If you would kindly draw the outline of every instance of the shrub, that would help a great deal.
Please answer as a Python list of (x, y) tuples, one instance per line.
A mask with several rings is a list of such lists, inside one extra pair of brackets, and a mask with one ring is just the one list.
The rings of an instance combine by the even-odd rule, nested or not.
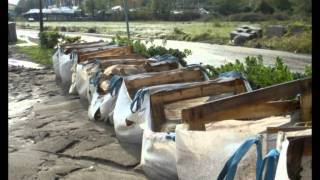
[(187, 64), (187, 62), (183, 59), (185, 58), (189, 55), (191, 54), (191, 50), (185, 49), (183, 52), (177, 49), (168, 48), (170, 49), (168, 49), (162, 46), (157, 46), (153, 45), (148, 48), (139, 40), (128, 40), (128, 38), (122, 38), (118, 35), (116, 35), (116, 36), (112, 38), (112, 40), (111, 44), (124, 45), (129, 45), (133, 46), (133, 51), (136, 53), (138, 53), (145, 56), (146, 57), (151, 57), (156, 55), (160, 55), (169, 54), (174, 56), (178, 58), (179, 61), (182, 66), (186, 66)]
[(248, 21), (252, 22), (261, 21), (265, 21), (269, 19), (270, 17), (267, 15), (260, 13), (248, 12), (250, 13), (240, 13), (231, 15), (227, 18), (231, 21)]
[(288, 20), (289, 18), (288, 14), (284, 12), (276, 12), (272, 14), (272, 18), (278, 20), (283, 21), (284, 20)]
[(68, 43), (66, 44), (72, 43), (79, 42), (81, 38), (81, 36), (77, 36), (73, 37), (63, 35), (61, 36), (62, 40), (61, 38), (61, 43)]
[(268, 3), (264, 0), (262, 0), (257, 7), (255, 11), (257, 12), (261, 12), (265, 14), (272, 14), (274, 12), (274, 8)]
[(94, 26), (93, 28), (89, 28), (87, 32), (90, 33), (96, 33), (96, 28)]
[(277, 57), (276, 61), (273, 67), (264, 65), (262, 56), (252, 57), (249, 56), (245, 58), (245, 62), (243, 64), (238, 60), (235, 61), (235, 63), (229, 63), (216, 68), (210, 65), (206, 65), (206, 69), (208, 70), (210, 76), (215, 78), (221, 73), (229, 71), (236, 71), (240, 72), (247, 78), (251, 85), (253, 89), (258, 89), (264, 87), (289, 81), (299, 78), (296, 74), (300, 75), (301, 78), (307, 75), (303, 74), (295, 73), (290, 72), (287, 66), (283, 63), (281, 58)]
[(61, 39), (61, 35), (57, 32), (53, 31), (47, 31), (43, 32), (40, 32), (39, 35), (40, 42), (40, 46), (46, 48), (53, 48), (58, 44), (59, 40), (60, 37)]

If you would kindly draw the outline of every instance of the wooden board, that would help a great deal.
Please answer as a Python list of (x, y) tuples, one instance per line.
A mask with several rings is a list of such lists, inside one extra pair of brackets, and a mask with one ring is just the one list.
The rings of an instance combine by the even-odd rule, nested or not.
[(70, 46), (63, 47), (65, 53), (68, 54), (73, 50), (75, 50), (79, 51), (85, 49), (93, 49), (91, 48), (98, 49), (100, 47), (106, 47), (107, 45), (107, 43), (105, 42), (96, 42), (98, 43), (84, 44), (78, 44)]
[(78, 53), (78, 63), (84, 61), (89, 58), (94, 58), (104, 56), (119, 56), (128, 55), (132, 54), (132, 48), (129, 46), (125, 46), (127, 47), (108, 48), (108, 49), (94, 51), (86, 53)]
[(152, 130), (156, 132), (160, 130), (161, 125), (165, 122), (166, 117), (165, 116), (164, 108), (158, 108), (159, 104), (163, 105), (166, 104), (178, 101), (197, 98), (202, 97), (209, 96), (213, 96), (220, 95), (226, 93), (243, 93), (246, 91), (243, 81), (239, 79), (232, 80), (223, 82), (218, 82), (214, 80), (195, 83), (196, 84), (184, 87), (171, 90), (166, 90), (151, 94), (152, 121)]
[(186, 82), (201, 81), (205, 80), (204, 76), (200, 69), (198, 68), (194, 68), (196, 69), (180, 69), (168, 71), (151, 73), (146, 73), (137, 75), (129, 76), (124, 79), (129, 92), (131, 94), (137, 90), (145, 86), (151, 86), (156, 85), (173, 83)]
[(143, 65), (149, 60), (143, 59), (109, 59), (111, 60), (106, 60), (100, 61), (100, 65), (101, 69), (104, 69), (113, 65), (119, 64), (130, 65)]
[(88, 58), (87, 61), (95, 60), (97, 59), (101, 61), (116, 59), (147, 59), (141, 55), (137, 54), (128, 54), (130, 55), (125, 55), (109, 56), (111, 55), (103, 56), (96, 56), (92, 58)]
[(60, 47), (65, 48), (81, 47), (89, 46), (95, 44), (103, 42), (104, 41), (97, 41), (93, 42), (89, 42), (77, 43), (71, 43), (61, 44)]
[(311, 89), (302, 94), (300, 98), (301, 114), (300, 113), (301, 117), (301, 121), (305, 122), (312, 121), (312, 96)]
[[(264, 88), (251, 92), (233, 96), (225, 98), (201, 105), (190, 108), (184, 109), (182, 112), (183, 122), (188, 123), (191, 130), (204, 130), (204, 124), (211, 122), (227, 119), (232, 119), (245, 118), (246, 114), (250, 114), (251, 118), (265, 116), (271, 114), (277, 115), (282, 112), (286, 112), (292, 110), (296, 108), (296, 104), (292, 102), (285, 102), (277, 103), (277, 105), (268, 103), (268, 101), (275, 101), (281, 99), (286, 99), (294, 97), (298, 94), (302, 94), (311, 88), (311, 84), (312, 82), (311, 78), (303, 79), (289, 82)], [(264, 113), (264, 108), (266, 110)]]
[(147, 63), (146, 63), (144, 67), (145, 68), (147, 72), (156, 72), (167, 71), (175, 69), (177, 69), (179, 65), (177, 62), (173, 61), (169, 62), (165, 61), (161, 62)]

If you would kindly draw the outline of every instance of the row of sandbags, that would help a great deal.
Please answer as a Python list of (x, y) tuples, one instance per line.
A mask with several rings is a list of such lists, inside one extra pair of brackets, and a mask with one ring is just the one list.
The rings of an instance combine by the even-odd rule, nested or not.
[[(255, 113), (254, 106), (248, 106), (245, 101), (232, 100), (246, 95), (255, 100), (250, 104), (279, 100), (283, 98), (278, 96), (274, 98), (254, 95), (258, 92), (252, 90), (249, 83), (240, 73), (234, 72), (223, 73), (216, 79), (209, 79), (205, 71), (198, 65), (182, 67), (174, 56), (169, 55), (159, 56), (148, 59), (133, 53), (131, 47), (120, 47), (100, 42), (66, 45), (60, 47), (53, 57), (55, 71), (58, 79), (60, 79), (63, 85), (69, 88), (69, 93), (78, 94), (82, 100), (88, 101), (89, 106), (88, 115), (90, 120), (107, 121), (114, 126), (117, 138), (122, 142), (142, 144), (140, 166), (150, 179), (269, 179), (273, 179), (277, 176), (289, 176), (283, 172), (279, 175), (279, 168), (284, 169), (285, 163), (278, 167), (276, 162), (286, 149), (285, 144), (289, 142), (285, 137), (280, 140), (276, 138), (270, 139), (270, 134), (265, 133), (267, 127), (291, 127), (294, 122), (299, 121), (299, 107), (283, 109), (283, 103), (290, 108), (293, 103), (283, 102), (279, 104), (264, 105)], [(198, 129), (192, 130), (193, 126), (197, 127), (198, 120), (211, 115), (213, 120), (207, 122)], [(229, 107), (212, 115), (211, 111), (218, 107), (225, 105), (223, 101), (229, 101)], [(292, 96), (303, 93), (301, 89), (290, 91)], [(277, 147), (273, 144), (277, 141), (281, 141), (285, 145)], [(249, 147), (255, 144), (259, 147), (256, 151)], [(266, 163), (275, 170), (264, 169)], [(214, 122), (215, 117), (220, 117), (219, 122)], [(303, 133), (309, 133), (308, 129), (303, 129)], [(288, 86), (282, 85), (278, 91)], [(212, 102), (219, 106), (210, 106)], [(268, 150), (260, 147), (268, 146)], [(259, 153), (258, 160), (255, 152)], [(302, 84), (306, 84), (305, 79)], [(262, 155), (266, 155), (264, 160)]]

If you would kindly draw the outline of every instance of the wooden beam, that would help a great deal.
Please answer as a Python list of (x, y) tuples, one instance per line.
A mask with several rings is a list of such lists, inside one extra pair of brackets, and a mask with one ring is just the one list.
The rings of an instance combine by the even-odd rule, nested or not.
[[(242, 111), (248, 112), (252, 112), (250, 115), (259, 117), (270, 114), (277, 114), (283, 111), (285, 112), (289, 110), (295, 106), (291, 106), (285, 107), (289, 104), (277, 103), (277, 108), (281, 108), (280, 111), (265, 102), (271, 101), (275, 101), (281, 99), (286, 99), (291, 98), (308, 90), (311, 89), (311, 85), (312, 81), (311, 78), (306, 78), (276, 85), (261, 89), (251, 92), (233, 96), (232, 97), (228, 97), (201, 105), (186, 109), (182, 110), (183, 123), (193, 124), (198, 123), (203, 124), (211, 122), (216, 121), (227, 119), (234, 119), (242, 118), (246, 116)], [(263, 114), (262, 108), (268, 108), (268, 113)], [(257, 115), (254, 115), (254, 111), (257, 111)], [(190, 128), (193, 129), (192, 125)]]
[(178, 67), (178, 63), (174, 61), (168, 62), (169, 61), (164, 61), (162, 62), (147, 63), (144, 65), (144, 69), (148, 72), (158, 72), (171, 70), (179, 68)]
[(300, 112), (301, 118), (300, 120), (304, 122), (311, 121), (312, 121), (312, 96), (311, 89), (303, 93), (302, 94), (300, 98), (301, 114)]
[[(160, 131), (161, 125), (165, 123), (165, 119), (164, 104), (171, 103), (177, 101), (196, 98), (200, 97), (209, 96), (219, 95), (225, 93), (241, 93), (245, 92), (245, 86), (243, 80), (238, 79), (228, 81), (220, 82), (213, 80), (201, 82), (198, 82), (191, 84), (174, 88), (173, 89), (160, 91), (153, 94), (151, 94), (152, 114), (152, 130), (156, 132)], [(204, 125), (199, 125), (198, 129), (204, 129)], [(235, 88), (236, 86), (239, 91), (235, 92)], [(195, 123), (194, 126), (198, 126)], [(152, 107), (157, 107), (155, 109)]]
[(106, 60), (100, 61), (100, 65), (101, 69), (104, 69), (113, 65), (119, 64), (130, 65), (143, 65), (149, 60), (143, 59), (109, 59), (111, 60)]
[(78, 63), (82, 62), (89, 58), (95, 58), (103, 56), (117, 56), (128, 55), (132, 54), (132, 48), (129, 46), (125, 46), (127, 47), (108, 48), (101, 50), (91, 51), (86, 53), (78, 52)]
[(88, 58), (87, 61), (95, 60), (97, 59), (101, 61), (109, 60), (118, 59), (147, 59), (141, 55), (137, 54), (129, 54), (131, 55), (127, 55), (113, 56), (96, 56), (93, 58)]
[(286, 132), (295, 131), (302, 130), (311, 129), (311, 127), (297, 126), (293, 126), (291, 127), (267, 127), (267, 131), (268, 135), (270, 133), (276, 133), (280, 131)]
[(78, 50), (88, 48), (94, 48), (107, 46), (106, 42), (95, 42), (91, 43), (84, 43), (76, 44), (64, 45), (66, 46), (61, 45), (61, 46), (64, 50), (66, 54), (68, 54), (73, 50)]
[(190, 69), (180, 69), (168, 71), (151, 73), (145, 73), (136, 75), (128, 76), (124, 79), (127, 87), (130, 94), (138, 89), (139, 89), (145, 86), (150, 86), (164, 84), (184, 82), (202, 81), (206, 79), (205, 78), (203, 74), (199, 68), (188, 70)]

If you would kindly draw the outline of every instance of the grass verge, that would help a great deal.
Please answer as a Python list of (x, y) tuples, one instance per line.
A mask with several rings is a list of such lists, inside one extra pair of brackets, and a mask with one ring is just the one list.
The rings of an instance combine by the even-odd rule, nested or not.
[(28, 42), (20, 39), (18, 39), (17, 42), (10, 42), (7, 44), (12, 45), (19, 44), (26, 43)]
[(37, 45), (35, 46), (23, 46), (17, 47), (20, 52), (25, 54), (28, 58), (36, 63), (44, 65), (51, 65), (52, 63), (52, 56), (54, 52), (54, 49), (50, 49), (42, 48)]

